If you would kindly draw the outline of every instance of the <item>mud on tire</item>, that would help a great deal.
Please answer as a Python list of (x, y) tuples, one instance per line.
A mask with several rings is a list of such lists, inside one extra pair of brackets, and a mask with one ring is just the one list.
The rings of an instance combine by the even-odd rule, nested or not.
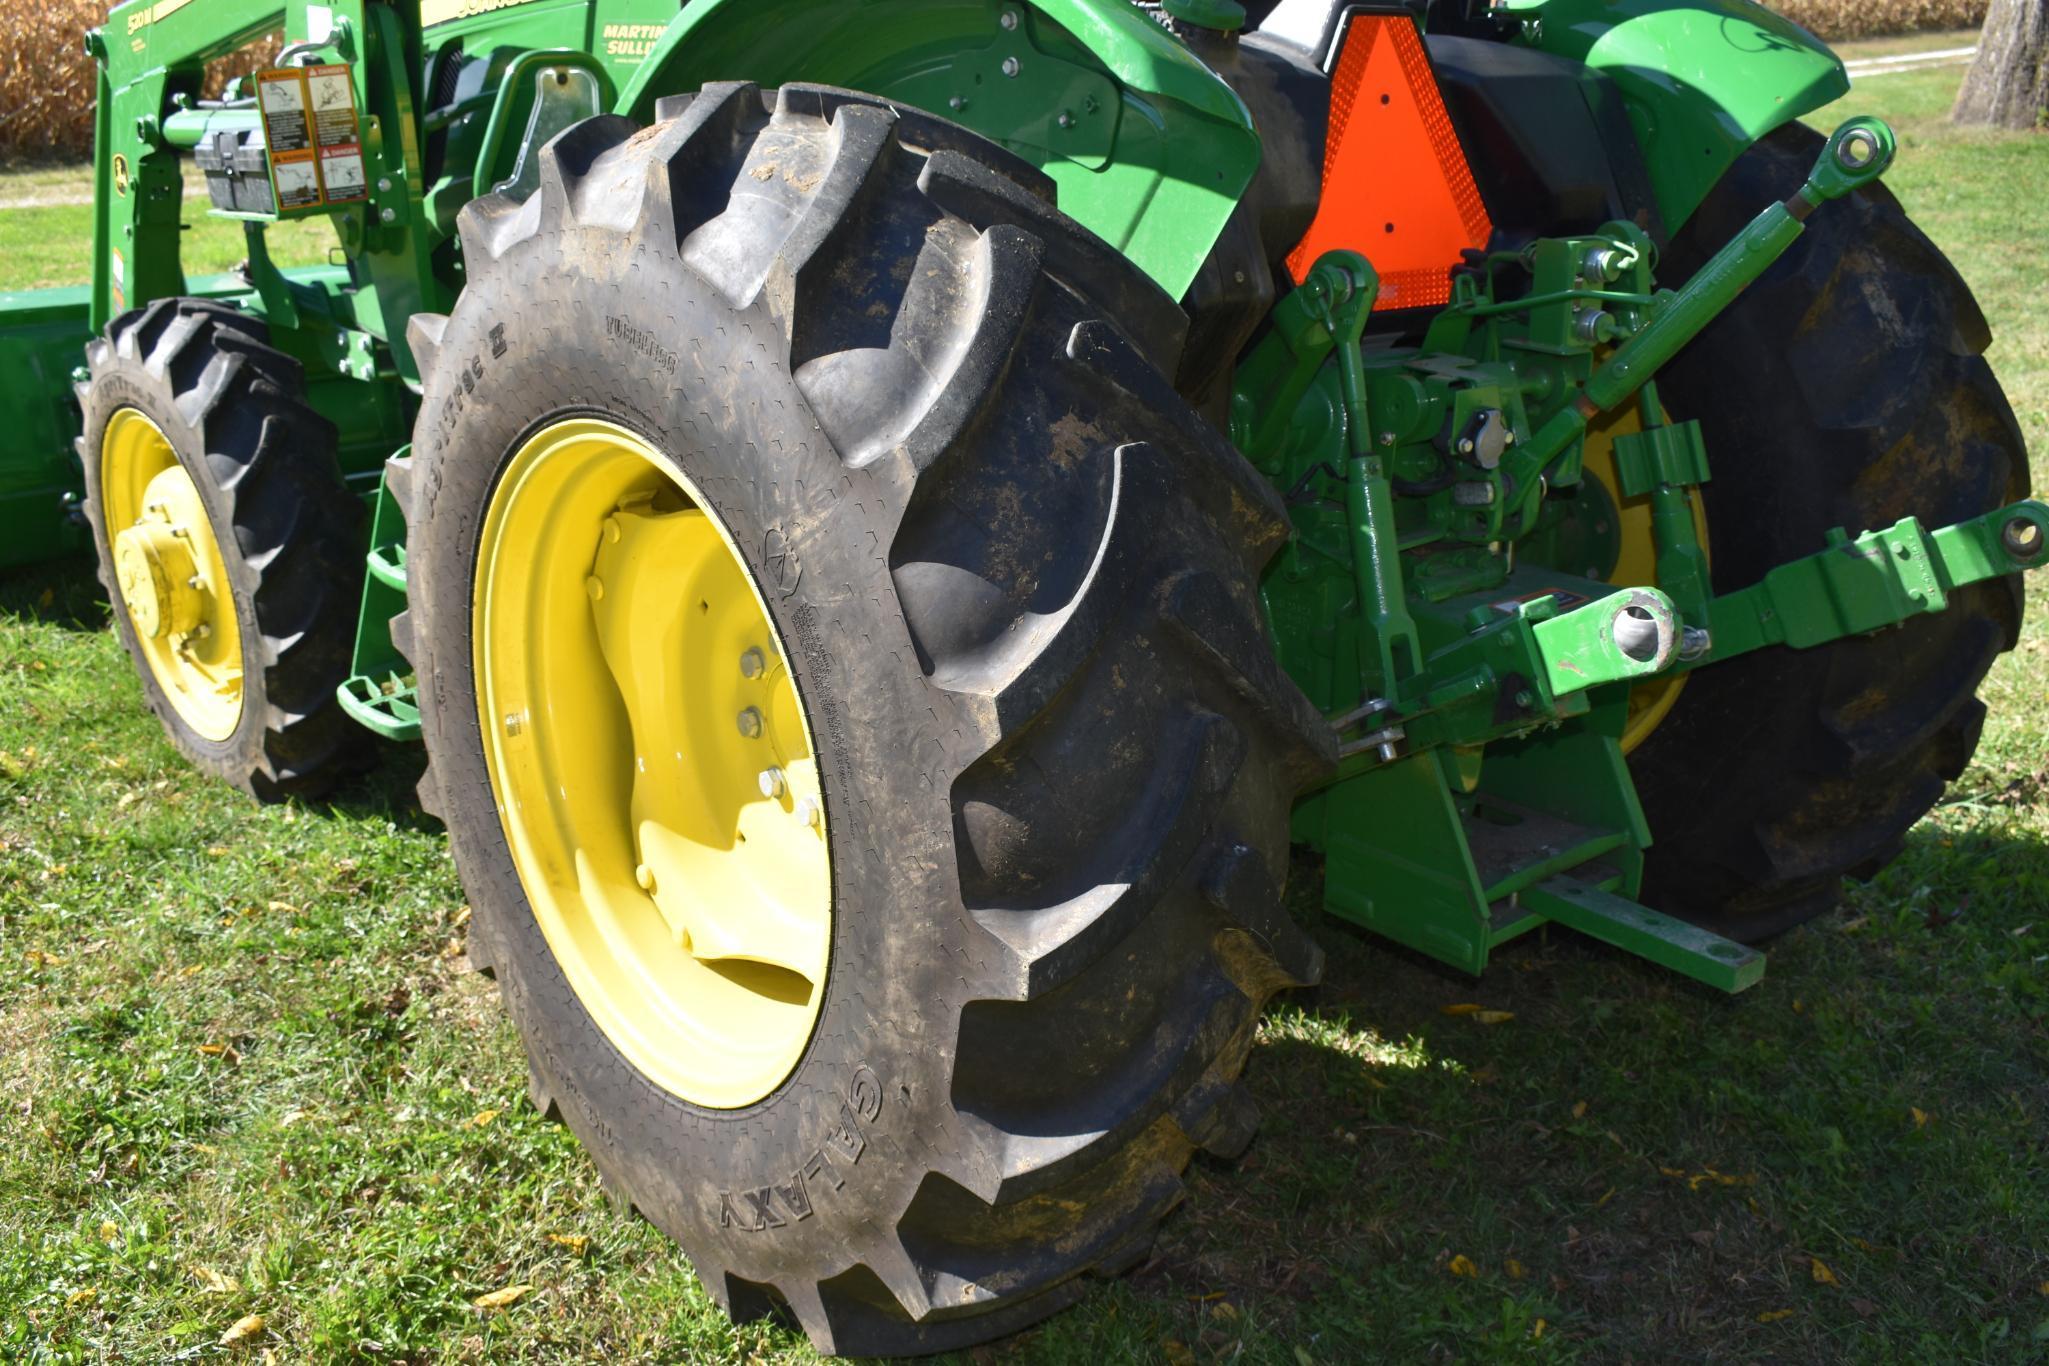
[[(661, 105), (654, 127), (600, 116), (549, 144), (536, 195), (471, 204), (460, 224), (470, 282), (451, 317), (416, 319), (411, 338), (429, 377), (412, 460), (390, 471), (410, 520), (411, 599), (393, 634), (418, 665), (430, 767), (422, 797), (444, 817), (473, 907), (471, 957), (492, 967), (529, 1051), (533, 1097), (578, 1132), (608, 1184), (683, 1245), (713, 1296), (740, 1318), (786, 1307), (822, 1350), (915, 1353), (973, 1343), (1036, 1321), (1143, 1254), (1195, 1148), (1233, 1154), (1250, 1139), (1254, 1108), (1236, 1082), (1267, 995), (1318, 978), (1322, 957), (1279, 907), (1292, 795), (1334, 759), (1328, 729), (1277, 667), (1256, 596), (1257, 573), (1287, 532), (1277, 497), (1168, 385), (1186, 320), (1125, 258), (1057, 213), (1042, 174), (954, 126), (839, 90), (725, 85)], [(498, 471), (526, 434), (574, 413), (601, 416), (639, 432), (714, 504), (762, 588), (818, 737), (835, 884), (834, 940), (820, 1021), (797, 1071), (767, 1099), (741, 1110), (705, 1110), (657, 1088), (625, 1062), (567, 985), (526, 903), (493, 801), (477, 726), (470, 615), (478, 532)]]

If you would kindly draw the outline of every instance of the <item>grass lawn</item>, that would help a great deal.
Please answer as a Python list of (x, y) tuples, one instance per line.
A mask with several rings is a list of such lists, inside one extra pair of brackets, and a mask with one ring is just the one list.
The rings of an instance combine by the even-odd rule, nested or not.
[[(17, 290), (89, 282), (92, 264), (92, 186), (90, 168), (40, 168), (0, 170), (0, 284), (0, 289)], [(228, 272), (247, 256), (241, 222), (210, 216), (204, 180), (188, 165), (184, 200), (186, 233), (181, 247), (186, 271), (192, 277)], [(323, 217), (273, 226), (267, 237), (271, 255), (281, 266), (324, 262), (338, 241), (328, 220)]]
[[(985, 1362), (1481, 1360), (2024, 1361), (2049, 1355), (2049, 579), (2034, 580), (2026, 637), (1987, 685), (1992, 712), (1976, 762), (1888, 871), (1833, 917), (1776, 943), (1765, 983), (1727, 1000), (1562, 931), (1521, 945), (1477, 983), (1327, 922), (1328, 982), (1270, 1011), (1247, 1073), (1268, 1121), (1245, 1161), (1191, 1168), (1191, 1195), (1144, 1266), (1041, 1329), (973, 1355)], [(264, 1320), (247, 1342), (288, 1360), (811, 1359), (789, 1330), (727, 1324), (661, 1236), (609, 1208), (578, 1145), (526, 1107), (523, 1058), (488, 981), (463, 971), (463, 901), (438, 829), (409, 803), (417, 757), (399, 748), (331, 804), (260, 809), (186, 771), (143, 708), (89, 574), (48, 569), (0, 579), (0, 1358), (154, 1360), (234, 1354), (218, 1341), (244, 1315)], [(1992, 353), (2049, 489), (2049, 242), (2039, 226), (2049, 138), (1958, 132), (1942, 121), (1961, 72), (1952, 68), (1861, 83), (1848, 104), (1893, 118), (1905, 141), (1893, 187), (1970, 278), (1999, 338)], [(82, 278), (84, 207), (0, 212), (0, 289)], [(507, 1309), (474, 1308), (474, 1297), (515, 1284), (533, 1288)], [(1442, 1011), (1463, 1001), (1513, 1013), (1493, 1026)], [(1306, 915), (1318, 896), (1313, 870), (1291, 892)]]

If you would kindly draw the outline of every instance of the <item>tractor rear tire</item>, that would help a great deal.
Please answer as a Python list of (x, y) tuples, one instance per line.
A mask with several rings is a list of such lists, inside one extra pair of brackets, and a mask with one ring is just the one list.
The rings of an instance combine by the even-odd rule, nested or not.
[[(1883, 186), (1873, 186), (1816, 211), (1803, 237), (1662, 373), (1659, 388), (1670, 411), (1702, 422), (1714, 469), (1703, 491), (1716, 592), (1753, 585), (1774, 565), (1821, 550), (1828, 528), (1880, 529), (1911, 513), (1931, 528), (1975, 516), (2029, 494), (2024, 439), (1983, 353), (1991, 333), (1966, 283)], [(2016, 644), (2023, 605), (2018, 574), (1953, 593), (1947, 610), (1878, 634), (1805, 650), (1767, 649), (1692, 674), (1671, 713), (1631, 756), (1630, 766), (1657, 842), (1647, 856), (1646, 897), (1653, 903), (1735, 939), (1761, 940), (1833, 908), (1845, 877), (1870, 877), (1898, 854), (1904, 835), (1969, 763), (1985, 714), (1974, 693), (1997, 655)], [(1772, 133), (1738, 161), (1666, 253), (1664, 271), (1675, 282), (1692, 273), (1765, 203), (1786, 198), (1802, 181), (1822, 148), (1822, 135), (1797, 124)]]
[[(450, 317), (414, 320), (426, 388), (411, 461), (390, 473), (411, 527), (410, 607), (393, 634), (417, 665), (429, 770), (422, 797), (444, 819), (472, 907), (470, 957), (492, 970), (529, 1053), (531, 1095), (579, 1135), (608, 1186), (681, 1244), (710, 1293), (738, 1319), (787, 1310), (822, 1351), (893, 1354), (955, 1349), (1030, 1325), (1144, 1255), (1196, 1148), (1232, 1155), (1249, 1142), (1255, 1110), (1236, 1080), (1269, 994), (1318, 979), (1322, 956), (1280, 906), (1293, 794), (1335, 760), (1328, 727), (1278, 669), (1257, 598), (1258, 573), (1288, 532), (1277, 496), (1171, 388), (1186, 319), (1126, 258), (1058, 213), (1046, 177), (997, 147), (942, 121), (839, 90), (734, 84), (661, 104), (654, 127), (601, 115), (549, 143), (533, 197), (480, 199), (460, 219), (469, 282)], [(531, 434), (578, 417), (633, 431), (727, 527), (815, 726), (832, 876), (831, 953), (815, 1030), (789, 1077), (756, 1102), (724, 1110), (690, 1102), (634, 1067), (571, 984), (527, 896), (486, 758), (474, 629), (480, 533), (502, 472)]]
[[(363, 509), (338, 472), (335, 427), (306, 403), (300, 362), (269, 345), (268, 326), (217, 301), (168, 297), (116, 318), (87, 349), (90, 377), (76, 388), (85, 421), (77, 446), (85, 477), (87, 515), (117, 632), (137, 668), (145, 696), (173, 744), (193, 765), (266, 802), (317, 794), (351, 766), (359, 734), (336, 700), (336, 688), (347, 678), (363, 569)], [(205, 734), (153, 666), (125, 600), (113, 548), (124, 526), (110, 526), (104, 460), (110, 424), (130, 410), (141, 414), (166, 442), (205, 512), (192, 534), (217, 546), (228, 583), (216, 609), (239, 630), (239, 712), (217, 734)]]

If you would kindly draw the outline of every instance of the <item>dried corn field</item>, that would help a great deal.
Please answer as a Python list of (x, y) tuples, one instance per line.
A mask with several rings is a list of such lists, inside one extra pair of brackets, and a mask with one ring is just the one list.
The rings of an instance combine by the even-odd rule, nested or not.
[[(0, 163), (53, 160), (74, 161), (91, 156), (95, 91), (94, 65), (84, 51), (83, 34), (106, 20), (108, 0), (6, 0), (0, 7)], [(257, 45), (208, 68), (209, 95), (230, 77), (259, 68), (277, 48), (274, 40)]]
[[(0, 7), (0, 163), (42, 160), (80, 160), (90, 155), (95, 84), (92, 64), (83, 51), (82, 34), (106, 18), (106, 0), (9, 0)], [(1924, 30), (1975, 27), (1983, 22), (1987, 0), (1769, 0), (1774, 7), (1827, 38), (1840, 39)], [(215, 87), (232, 75), (254, 69), (276, 48), (273, 42), (214, 65), (209, 84)]]
[(1765, 0), (1769, 7), (1789, 16), (1822, 37), (1833, 41), (1935, 30), (1975, 29), (1984, 23), (1988, 0)]

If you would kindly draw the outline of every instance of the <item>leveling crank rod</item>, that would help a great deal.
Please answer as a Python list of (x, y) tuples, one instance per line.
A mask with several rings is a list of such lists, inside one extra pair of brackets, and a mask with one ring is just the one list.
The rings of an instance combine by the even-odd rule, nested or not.
[[(1651, 289), (1651, 241), (1629, 222), (1488, 257), (1456, 280), (1453, 299), (1414, 351), (1361, 350), (1378, 277), (1359, 254), (1328, 252), (1275, 312), (1275, 328), (1242, 367), (1232, 417), (1239, 446), (1287, 495), (1297, 532), (1263, 587), (1284, 666), (1327, 711), (1342, 740), (1336, 777), (1296, 808), (1295, 836), (1326, 851), (1329, 910), (1476, 973), (1493, 946), (1554, 920), (1733, 992), (1762, 976), (1760, 953), (1634, 903), (1649, 835), (1618, 746), (1631, 688), (1778, 643), (1801, 649), (1943, 610), (1954, 589), (2043, 563), (2049, 508), (2031, 499), (1931, 533), (1914, 517), (1852, 537), (1837, 529), (1813, 555), (1780, 566), (1743, 590), (1713, 595), (1694, 493), (1710, 476), (1699, 424), (1666, 420), (1652, 377), (1788, 249), (1812, 212), (1879, 177), (1895, 154), (1894, 133), (1878, 118), (1854, 117), (1835, 131), (1803, 186), (1763, 211), (1677, 291)], [(1606, 507), (1582, 467), (1589, 422), (1634, 400), (1642, 428), (1613, 440), (1619, 496), (1647, 499), (1656, 546), (1656, 585), (1614, 589), (1593, 572), (1584, 502)], [(1509, 269), (1528, 273), (1528, 292), (1497, 301), (1494, 280)]]

